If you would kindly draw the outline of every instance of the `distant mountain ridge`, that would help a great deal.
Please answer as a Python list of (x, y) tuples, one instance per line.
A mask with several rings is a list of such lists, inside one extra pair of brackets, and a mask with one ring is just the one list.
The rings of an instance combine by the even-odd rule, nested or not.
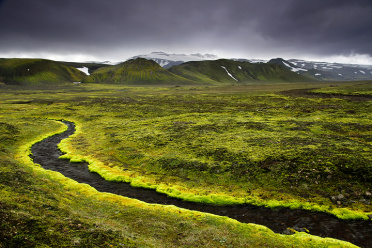
[(281, 58), (277, 58), (269, 61), (268, 63), (280, 64), (286, 67), (292, 71), (305, 76), (319, 80), (326, 81), (337, 81), (360, 80), (372, 80), (372, 65), (345, 64), (337, 63), (319, 62), (294, 59), (285, 60)]
[(88, 76), (84, 78), (83, 83), (108, 83), (130, 85), (150, 85), (154, 84), (159, 85), (170, 85), (179, 84), (183, 85), (192, 84), (196, 83), (192, 81), (173, 74), (160, 66), (155, 61), (142, 58), (137, 58), (135, 59), (131, 59), (122, 63), (116, 65), (110, 66), (102, 67), (94, 71)]
[(245, 59), (239, 58), (241, 59), (233, 58), (231, 60), (243, 62), (256, 63), (266, 63), (270, 60), (256, 59)]
[[(296, 59), (291, 59), (285, 60), (281, 58), (267, 60), (257, 59), (233, 58), (228, 60), (243, 62), (255, 63), (276, 63), (286, 67), (292, 71), (315, 80), (327, 81), (360, 80), (368, 80), (372, 79), (372, 65), (347, 64), (311, 61)], [(134, 56), (133, 58), (142, 57), (156, 62), (165, 69), (188, 62), (193, 61), (216, 60), (220, 59), (217, 55), (209, 54), (202, 55), (200, 53), (188, 55), (182, 54), (170, 54), (163, 52), (154, 52), (150, 54)]]
[(306, 82), (311, 81), (311, 79), (293, 72), (281, 65), (262, 63), (253, 63), (242, 61), (236, 61), (224, 59), (218, 59), (220, 60), (198, 61), (190, 61), (167, 69), (174, 74), (200, 83), (207, 82), (212, 84), (225, 83), (244, 83), (264, 81), (279, 82)]
[(169, 54), (162, 52), (157, 52), (147, 55), (140, 55), (121, 63), (113, 65), (85, 62), (64, 62), (41, 59), (0, 59), (0, 84), (11, 85), (41, 85), (77, 82), (90, 83), (108, 83), (132, 85), (166, 85), (223, 84), (250, 83), (263, 81), (278, 82), (338, 81), (372, 80), (372, 65), (364, 65), (318, 62), (295, 59), (285, 60), (281, 58), (272, 59), (268, 61), (255, 59), (219, 59), (217, 55), (207, 54)]
[(164, 68), (167, 69), (173, 66), (181, 64), (186, 62), (193, 61), (215, 60), (219, 59), (220, 58), (216, 55), (210, 54), (204, 54), (204, 55), (199, 53), (186, 55), (187, 54), (170, 54), (163, 52), (153, 52), (153, 53), (145, 55), (140, 55), (132, 57), (129, 59), (142, 58), (143, 58), (154, 61)]
[(307, 78), (297, 74), (280, 65), (261, 63), (254, 64), (247, 62), (243, 62), (224, 59), (214, 60), (192, 61), (171, 67), (167, 71), (154, 61), (138, 57), (119, 64), (114, 66), (110, 66), (102, 67), (96, 70), (84, 79), (82, 83), (109, 83), (129, 85), (202, 85), (210, 84), (213, 85), (237, 83), (258, 82), (262, 81), (281, 82), (306, 82), (311, 81)]

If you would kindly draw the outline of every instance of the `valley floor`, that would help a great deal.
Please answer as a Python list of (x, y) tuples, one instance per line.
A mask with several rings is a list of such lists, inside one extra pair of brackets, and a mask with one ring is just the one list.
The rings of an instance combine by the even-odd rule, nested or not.
[[(270, 84), (221, 87), (160, 87), (144, 88), (90, 85), (42, 90), (2, 88), (0, 92), (1, 106), (0, 114), (1, 118), (1, 186), (0, 215), (2, 226), (0, 247), (30, 247), (38, 245), (68, 247), (72, 244), (79, 247), (151, 247), (214, 246), (291, 247), (300, 243), (305, 247), (323, 247), (339, 242), (299, 233), (290, 236), (275, 234), (266, 228), (211, 215), (167, 206), (153, 205), (122, 197), (97, 192), (89, 186), (78, 184), (54, 172), (48, 172), (34, 165), (26, 155), (31, 144), (58, 131), (63, 131), (65, 126), (50, 119), (73, 121), (77, 126), (77, 133), (61, 143), (60, 149), (68, 153), (63, 157), (76, 161), (89, 161), (91, 171), (96, 171), (108, 180), (130, 182), (133, 186), (151, 188), (181, 199), (221, 205), (243, 203), (272, 207), (285, 206), (327, 212), (345, 219), (368, 219), (371, 214), (371, 154), (372, 130), (370, 82), (349, 83), (330, 88), (325, 84)], [(301, 95), (292, 89), (321, 88)], [(363, 94), (363, 99), (345, 99), (338, 95), (351, 96)]]

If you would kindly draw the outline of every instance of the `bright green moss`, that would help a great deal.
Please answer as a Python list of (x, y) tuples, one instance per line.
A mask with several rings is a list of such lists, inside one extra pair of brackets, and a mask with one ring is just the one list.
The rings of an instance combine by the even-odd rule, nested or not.
[[(14, 94), (10, 90), (2, 94), (1, 111), (2, 121), (21, 128), (23, 136), (2, 132), (6, 139), (20, 140), (15, 147), (21, 147), (15, 159), (46, 179), (63, 183), (60, 189), (69, 191), (58, 201), (65, 209), (74, 204), (73, 212), (78, 212), (87, 219), (75, 198), (88, 197), (96, 204), (101, 201), (124, 202), (137, 209), (138, 213), (130, 212), (135, 217), (141, 216), (140, 210), (152, 208), (148, 205), (109, 194), (100, 194), (88, 186), (81, 186), (57, 173), (50, 173), (32, 164), (26, 153), (32, 143), (67, 127), (60, 123), (42, 118), (71, 120), (76, 124), (77, 133), (60, 143), (60, 149), (67, 153), (63, 158), (88, 162), (90, 170), (98, 173), (107, 180), (128, 182), (137, 187), (151, 188), (178, 198), (198, 202), (217, 204), (231, 204), (250, 203), (258, 206), (299, 208), (330, 213), (345, 219), (366, 219), (371, 212), (371, 206), (360, 201), (366, 191), (371, 190), (364, 180), (370, 175), (371, 116), (370, 103), (330, 99), (313, 99), (285, 97), (268, 91), (268, 87), (282, 90), (295, 86), (269, 85), (216, 88), (137, 88), (95, 85), (88, 87), (83, 85), (79, 88), (59, 89), (52, 94), (45, 91), (35, 91), (31, 94), (16, 94), (29, 92), (20, 90)], [(267, 243), (255, 243), (255, 247), (263, 247), (282, 242), (284, 247), (304, 243), (291, 237), (271, 236), (261, 228), (246, 231), (250, 225), (237, 225), (242, 231), (233, 237), (239, 240), (250, 236)], [(216, 246), (224, 241), (224, 231), (208, 226), (221, 236), (205, 245)], [(329, 196), (343, 194), (355, 203), (346, 201), (341, 204), (331, 201)], [(199, 226), (192, 229), (199, 242), (205, 242), (196, 233), (204, 229)], [(178, 211), (183, 211), (174, 209), (174, 218), (179, 218)], [(92, 213), (93, 217), (106, 211), (103, 206), (100, 213)], [(15, 148), (3, 147), (0, 153)], [(312, 238), (308, 246), (317, 244)], [(159, 240), (167, 242), (164, 234)], [(112, 219), (118, 215), (112, 210)], [(141, 238), (147, 236), (141, 230)], [(155, 208), (156, 215), (161, 213)], [(94, 221), (103, 221), (97, 217)]]

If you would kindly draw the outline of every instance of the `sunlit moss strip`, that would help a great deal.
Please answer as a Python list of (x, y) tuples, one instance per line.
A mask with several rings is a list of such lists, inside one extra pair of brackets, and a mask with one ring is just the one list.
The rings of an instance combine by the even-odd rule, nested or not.
[[(139, 187), (153, 189), (160, 193), (163, 193), (171, 197), (193, 202), (220, 205), (249, 204), (271, 208), (282, 207), (287, 207), (291, 209), (302, 209), (312, 211), (325, 212), (333, 215), (341, 219), (359, 219), (368, 220), (371, 213), (362, 212), (345, 208), (333, 208), (327, 205), (319, 205), (314, 203), (304, 202), (297, 200), (284, 201), (272, 200), (265, 200), (255, 196), (248, 196), (244, 198), (229, 196), (224, 194), (220, 194), (196, 195), (198, 194), (188, 192), (184, 189), (180, 189), (175, 185), (173, 186), (153, 183), (147, 178), (143, 176), (135, 176), (129, 171), (124, 171), (117, 167), (111, 168), (93, 157), (77, 155), (73, 152), (74, 150), (69, 143), (69, 139), (65, 139), (59, 144), (59, 148), (65, 153), (67, 153), (60, 158), (68, 159), (72, 162), (89, 162), (89, 171), (95, 172), (102, 176), (105, 180), (130, 183), (134, 187)], [(72, 137), (81, 134), (80, 123), (76, 121), (76, 132)]]
[[(37, 137), (31, 144), (29, 143), (24, 145), (19, 148), (19, 153), (18, 151), (16, 159), (17, 158), (24, 162), (29, 160), (30, 159), (29, 155), (31, 155), (31, 149), (32, 145), (41, 141), (45, 139), (54, 135), (62, 133), (68, 129), (68, 127), (59, 121), (54, 120), (50, 120), (48, 121), (53, 121), (58, 124), (59, 124), (59, 126), (58, 130), (54, 132), (46, 133), (45, 135)], [(24, 156), (25, 151), (27, 157)]]
[[(108, 201), (123, 207), (133, 207), (141, 209), (174, 216), (181, 216), (185, 219), (202, 222), (215, 226), (223, 226), (239, 234), (254, 240), (265, 240), (266, 245), (270, 240), (273, 244), (285, 247), (290, 247), (301, 244), (300, 247), (358, 247), (348, 242), (328, 238), (323, 238), (300, 232), (298, 232), (293, 235), (286, 235), (276, 234), (266, 227), (254, 224), (244, 224), (229, 218), (195, 211), (191, 211), (172, 206), (168, 206), (153, 204), (147, 204), (137, 200), (119, 196), (108, 193), (99, 193), (93, 188), (86, 184), (81, 184), (71, 179), (65, 177), (60, 173), (51, 171), (47, 171), (40, 167), (36, 166), (31, 160), (29, 156), (31, 146), (42, 139), (57, 133), (60, 133), (66, 130), (66, 125), (60, 125), (55, 133), (48, 133), (35, 139), (20, 147), (19, 148), (15, 158), (32, 169), (36, 174), (50, 178), (63, 184), (66, 191), (77, 194), (83, 194), (88, 197), (98, 201)], [(72, 201), (66, 198), (61, 198), (59, 203), (64, 207), (70, 205)], [(3, 199), (13, 197), (6, 191), (2, 191)]]

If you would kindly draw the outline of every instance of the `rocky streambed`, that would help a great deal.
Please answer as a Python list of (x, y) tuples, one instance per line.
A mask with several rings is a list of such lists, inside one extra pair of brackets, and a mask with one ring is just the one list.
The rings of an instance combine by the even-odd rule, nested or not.
[(75, 132), (75, 126), (72, 122), (62, 121), (68, 126), (68, 130), (63, 133), (55, 135), (33, 145), (31, 159), (46, 169), (56, 171), (80, 183), (85, 183), (90, 185), (101, 192), (108, 192), (127, 197), (137, 199), (149, 203), (172, 205), (191, 210), (195, 210), (232, 218), (244, 223), (254, 223), (266, 226), (275, 232), (279, 233), (288, 234), (292, 233), (286, 228), (291, 228), (298, 231), (308, 231), (312, 234), (322, 237), (329, 237), (347, 241), (362, 247), (372, 247), (372, 221), (345, 221), (325, 213), (313, 212), (302, 210), (293, 210), (286, 208), (271, 209), (249, 205), (221, 206), (208, 205), (182, 201), (157, 192), (153, 190), (132, 187), (127, 183), (106, 181), (96, 173), (91, 173), (88, 169), (88, 163), (71, 163), (67, 160), (62, 159), (58, 159), (62, 154), (57, 146), (61, 140), (66, 138)]

